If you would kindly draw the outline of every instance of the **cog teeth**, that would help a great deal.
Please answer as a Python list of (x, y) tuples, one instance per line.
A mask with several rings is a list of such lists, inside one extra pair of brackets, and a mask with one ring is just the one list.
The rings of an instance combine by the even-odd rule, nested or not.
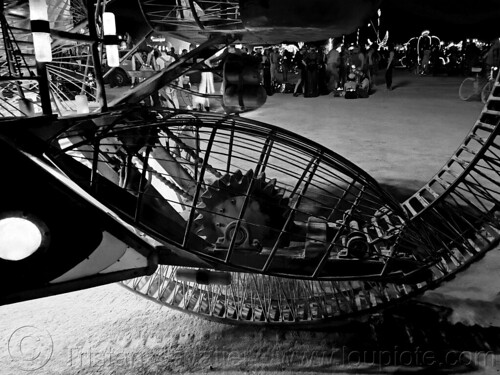
[(221, 181), (219, 180), (214, 181), (211, 185), (209, 185), (208, 189), (219, 189), (221, 185)]
[(204, 196), (200, 197), (200, 201), (197, 206), (197, 208), (202, 209), (208, 210), (211, 205), (210, 203), (213, 197), (212, 195), (206, 195), (208, 196)]
[(239, 183), (240, 186), (245, 186), (245, 187), (249, 185), (254, 175), (253, 171), (251, 170), (249, 170), (243, 177)]
[(281, 199), (280, 200), (280, 206), (284, 206), (288, 207), (290, 202), (289, 198), (283, 198)]
[(200, 197), (198, 207), (198, 215), (195, 220), (195, 226), (194, 231), (201, 236), (205, 237), (207, 241), (216, 241), (223, 229), (216, 227), (217, 213), (214, 212), (217, 205), (222, 204), (227, 204), (236, 197), (245, 195), (251, 186), (250, 199), (260, 203), (260, 209), (264, 210), (263, 214), (269, 215), (271, 222), (264, 224), (272, 227), (281, 228), (283, 225), (283, 221), (290, 213), (289, 203), (290, 199), (283, 197), (287, 190), (277, 186), (277, 179), (266, 180), (266, 174), (263, 172), (257, 175), (254, 170), (250, 169), (244, 173), (239, 169), (231, 174), (225, 174), (218, 179), (214, 180), (211, 184), (205, 184), (205, 188), (203, 193)]
[(241, 170), (237, 170), (231, 175), (230, 179), (230, 183), (234, 183), (240, 181), (243, 176), (243, 172), (242, 174)]
[(228, 174), (223, 175), (218, 181), (221, 183), (219, 184), (229, 185), (229, 184), (231, 180), (231, 176)]
[(245, 175), (245, 177), (247, 177), (251, 179), (251, 177), (252, 179), (254, 175), (254, 171), (251, 169), (247, 171)]
[(199, 225), (203, 224), (203, 221), (204, 217), (200, 212), (195, 219), (194, 218), (193, 222), (195, 225)]
[(196, 206), (196, 209), (201, 209), (203, 210), (207, 208), (207, 204), (206, 203), (203, 199), (203, 197), (198, 203)]
[(266, 184), (265, 185), (263, 189), (265, 193), (266, 193), (272, 196), (276, 196), (278, 195), (278, 191), (277, 193), (275, 187), (276, 183), (276, 179), (272, 179)]

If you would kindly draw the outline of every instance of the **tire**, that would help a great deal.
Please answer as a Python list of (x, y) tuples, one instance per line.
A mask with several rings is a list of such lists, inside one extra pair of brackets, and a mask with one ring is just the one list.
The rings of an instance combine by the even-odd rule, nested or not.
[(486, 103), (488, 99), (493, 88), (493, 84), (494, 82), (493, 80), (489, 80), (484, 86), (481, 92), (481, 101), (484, 103)]
[(126, 72), (124, 70), (120, 69), (114, 69), (116, 70), (111, 73), (110, 79), (109, 77), (110, 87), (121, 87), (130, 84), (130, 79)]
[(478, 94), (478, 89), (476, 85), (480, 84), (479, 83), (476, 79), (469, 77), (464, 79), (464, 80), (461, 84), (459, 90), (459, 96), (461, 100), (465, 101), (469, 100)]

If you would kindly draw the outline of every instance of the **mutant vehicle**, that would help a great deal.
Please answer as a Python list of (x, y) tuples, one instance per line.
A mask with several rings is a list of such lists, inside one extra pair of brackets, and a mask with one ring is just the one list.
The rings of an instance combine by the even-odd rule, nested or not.
[[(402, 203), (394, 198), (367, 173), (342, 156), (302, 136), (272, 125), (247, 119), (239, 114), (265, 105), (266, 97), (256, 61), (249, 55), (228, 52), (234, 44), (271, 45), (288, 40), (315, 41), (352, 32), (378, 11), (379, 0), (316, 0), (262, 1), (240, 0), (125, 0), (117, 1), (22, 0), (2, 2), (2, 57), (0, 111), (0, 161), (5, 178), (0, 185), (0, 279), (5, 287), (0, 294), (0, 304), (8, 304), (116, 282), (152, 301), (187, 313), (224, 323), (305, 327), (333, 324), (369, 315), (437, 287), (496, 246), (500, 238), (500, 144), (498, 137), (500, 120), (500, 85), (497, 76), (482, 111), (461, 145), (428, 182)], [(106, 93), (105, 76), (114, 69), (103, 69), (104, 53), (108, 62), (119, 41), (117, 35), (126, 33), (132, 46), (121, 58), (129, 59), (154, 32), (187, 41), (194, 46), (164, 68), (146, 73), (134, 86)], [(220, 76), (220, 93), (201, 93), (202, 100), (219, 100), (220, 111), (201, 111), (164, 107), (160, 93), (172, 87), (191, 96), (193, 90), (181, 84), (183, 76), (196, 73)], [(50, 35), (51, 62), (36, 57), (39, 33)], [(35, 17), (35, 5), (45, 6), (47, 19)], [(106, 18), (114, 13), (115, 24), (109, 29)]]

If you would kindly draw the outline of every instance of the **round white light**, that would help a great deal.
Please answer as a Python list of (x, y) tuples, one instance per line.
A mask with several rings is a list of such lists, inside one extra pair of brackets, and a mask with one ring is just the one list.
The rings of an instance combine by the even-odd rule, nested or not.
[(27, 258), (39, 249), (42, 242), (42, 233), (36, 224), (27, 219), (19, 217), (8, 217), (0, 220), (0, 258), (7, 260), (16, 261)]

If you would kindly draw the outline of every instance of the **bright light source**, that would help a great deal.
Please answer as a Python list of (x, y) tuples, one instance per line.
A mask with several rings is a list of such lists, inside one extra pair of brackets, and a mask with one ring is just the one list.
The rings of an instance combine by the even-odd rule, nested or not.
[[(116, 28), (115, 17), (113, 13), (109, 12), (103, 12), (103, 32), (104, 36), (116, 36)], [(108, 66), (113, 67), (118, 67), (120, 64), (118, 45), (116, 44), (107, 44), (106, 47), (106, 59)]]
[(103, 15), (103, 34), (106, 35), (116, 35), (116, 28), (115, 17), (113, 13), (109, 12), (104, 12)]
[(37, 32), (33, 32), (33, 42), (35, 55), (35, 59), (39, 62), (51, 62), (52, 60), (51, 39), (50, 34), (46, 33)]
[(42, 233), (36, 224), (27, 219), (19, 217), (8, 217), (0, 220), (0, 258), (7, 260), (16, 261), (27, 258), (39, 249), (42, 242)]
[(29, 0), (29, 5), (31, 26), (33, 37), (33, 43), (35, 54), (35, 59), (40, 62), (52, 62), (52, 56), (50, 30), (48, 19), (47, 5), (45, 0)]
[(120, 64), (119, 54), (118, 45), (106, 45), (106, 60), (109, 67), (118, 67)]
[(47, 5), (45, 0), (29, 0), (30, 20), (41, 20), (48, 21), (48, 16)]

